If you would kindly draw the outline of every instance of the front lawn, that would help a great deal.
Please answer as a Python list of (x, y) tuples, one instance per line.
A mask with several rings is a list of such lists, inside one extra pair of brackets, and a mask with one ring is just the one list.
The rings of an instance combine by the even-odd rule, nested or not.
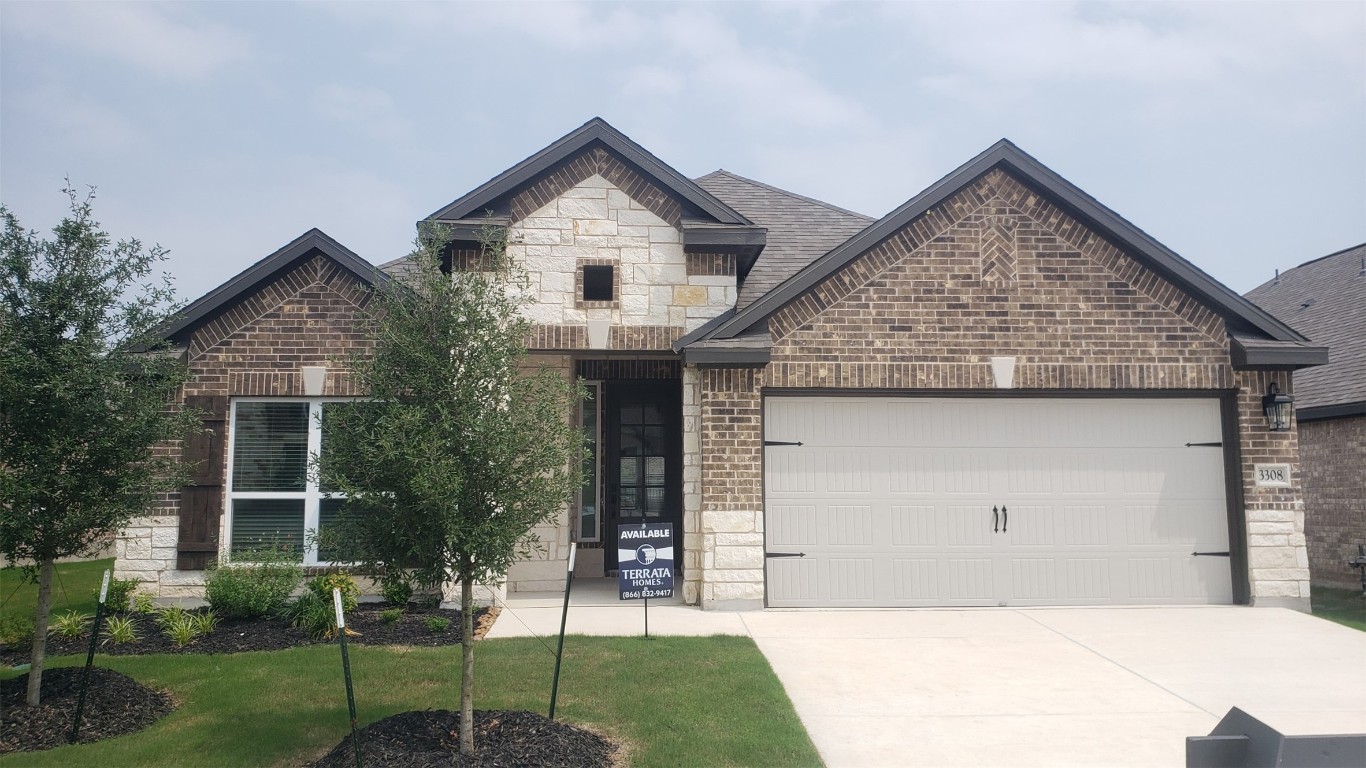
[(1360, 589), (1342, 589), (1313, 586), (1311, 592), (1311, 602), (1313, 614), (1359, 630), (1366, 631), (1366, 599)]
[[(52, 617), (70, 610), (88, 614), (94, 613), (98, 600), (97, 592), (105, 569), (112, 569), (115, 561), (111, 558), (91, 561), (62, 563), (57, 564), (52, 587)], [(31, 632), (33, 618), (37, 603), (37, 585), (26, 581), (20, 567), (7, 567), (0, 570), (0, 642), (13, 642), (13, 635)]]
[[(817, 766), (821, 763), (773, 672), (749, 637), (683, 638), (623, 638), (569, 637), (567, 643), (556, 718), (599, 730), (628, 749), (628, 764), (638, 766)], [(97, 663), (132, 676), (143, 684), (171, 690), (180, 708), (144, 732), (93, 744), (5, 756), (5, 766), (296, 766), (318, 758), (349, 733), (339, 650), (334, 646), (313, 646), (274, 652), (203, 656), (97, 657)], [(428, 708), (458, 709), (459, 648), (367, 647), (352, 645), (351, 660), (360, 725), (400, 712)], [(477, 650), (475, 708), (547, 711), (554, 657), (538, 639), (481, 640)], [(52, 659), (51, 667), (83, 663), (79, 655)]]

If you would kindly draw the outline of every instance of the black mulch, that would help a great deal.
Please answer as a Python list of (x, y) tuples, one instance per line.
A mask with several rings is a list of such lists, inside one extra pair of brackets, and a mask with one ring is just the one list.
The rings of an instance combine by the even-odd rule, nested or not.
[[(291, 627), (285, 622), (273, 619), (221, 620), (213, 631), (183, 647), (177, 647), (163, 635), (151, 616), (127, 614), (137, 625), (138, 640), (131, 643), (115, 644), (104, 642), (106, 633), (103, 625), (97, 653), (111, 655), (134, 655), (160, 653), (186, 653), (209, 654), (276, 650), (330, 641), (311, 638), (307, 632)], [(395, 623), (384, 623), (379, 614), (389, 606), (377, 603), (364, 603), (346, 617), (348, 626), (355, 633), (348, 638), (350, 643), (372, 645), (446, 646), (459, 644), (461, 640), (460, 612), (456, 610), (426, 609), (410, 606)], [(89, 646), (89, 635), (69, 640), (50, 634), (47, 644), (47, 655), (86, 654)], [(0, 646), (0, 663), (13, 666), (28, 662), (30, 648), (26, 643), (16, 646)], [(433, 631), (424, 624), (427, 618), (444, 618), (450, 622), (445, 630)], [(488, 609), (483, 608), (474, 615), (477, 629), (485, 619)]]
[[(45, 750), (68, 743), (84, 667), (46, 669), (43, 674), (40, 707), (27, 707), (25, 703), (29, 674), (0, 682), (0, 753)], [(91, 671), (78, 739), (79, 743), (93, 742), (142, 730), (173, 710), (174, 704), (169, 694), (144, 687), (131, 678), (109, 669), (94, 667)]]
[[(458, 751), (460, 713), (446, 710), (408, 711), (383, 719), (359, 730), (364, 765), (397, 768), (475, 767), (488, 768), (511, 766), (559, 766), (578, 768), (610, 768), (616, 747), (604, 738), (584, 729), (563, 723), (527, 711), (475, 711), (474, 738), (477, 753), (462, 756)], [(353, 768), (355, 761), (350, 736), (314, 764), (314, 768)]]

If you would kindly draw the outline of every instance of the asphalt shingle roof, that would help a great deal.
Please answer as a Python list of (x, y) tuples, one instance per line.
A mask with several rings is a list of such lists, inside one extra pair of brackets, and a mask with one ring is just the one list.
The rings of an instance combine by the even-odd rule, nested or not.
[(1366, 243), (1303, 264), (1248, 292), (1245, 296), (1316, 343), (1329, 346), (1329, 364), (1295, 372), (1294, 379), (1296, 407), (1300, 409), (1366, 401)]
[(694, 180), (699, 186), (756, 224), (767, 228), (767, 244), (740, 289), (737, 304), (740, 310), (876, 220), (872, 218), (721, 170)]

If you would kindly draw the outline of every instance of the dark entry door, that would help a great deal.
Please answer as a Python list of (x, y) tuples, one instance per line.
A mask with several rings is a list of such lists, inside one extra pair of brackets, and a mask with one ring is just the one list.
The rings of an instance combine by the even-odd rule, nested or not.
[(675, 526), (675, 549), (681, 551), (681, 447), (681, 384), (676, 381), (624, 381), (607, 383), (604, 401), (606, 506), (604, 537), (604, 568), (609, 571), (617, 569), (616, 546), (618, 525), (626, 523), (673, 522)]

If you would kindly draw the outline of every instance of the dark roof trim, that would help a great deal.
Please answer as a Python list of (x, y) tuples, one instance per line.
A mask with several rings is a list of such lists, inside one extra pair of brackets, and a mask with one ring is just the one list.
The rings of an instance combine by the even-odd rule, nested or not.
[(1305, 343), (1251, 339), (1235, 336), (1230, 339), (1230, 355), (1232, 364), (1235, 369), (1294, 369), (1328, 364), (1329, 360), (1329, 349), (1325, 346), (1316, 346)]
[(428, 219), (465, 219), (483, 213), (497, 199), (514, 192), (578, 154), (593, 143), (599, 143), (641, 170), (664, 188), (722, 223), (735, 224), (752, 224), (748, 219), (654, 156), (599, 117), (595, 118), (462, 197), (433, 213)]
[(1296, 409), (1296, 419), (1301, 422), (1347, 417), (1366, 416), (1366, 401), (1357, 401), (1359, 402), (1337, 404)]
[[(499, 230), (507, 227), (510, 223), (508, 216), (490, 216), (481, 218), (453, 220), (443, 220), (439, 223), (451, 240), (455, 242), (471, 242), (480, 243), (486, 229)], [(418, 222), (419, 227), (428, 222)]]
[(299, 259), (315, 251), (331, 259), (367, 285), (375, 285), (377, 279), (386, 281), (390, 278), (368, 262), (317, 228), (313, 228), (273, 253), (269, 255), (189, 305), (179, 313), (159, 332), (162, 337), (170, 339), (188, 329), (192, 329), (249, 295), (262, 284)]
[(695, 349), (683, 349), (682, 354), (683, 364), (704, 367), (764, 367), (770, 360), (771, 354), (769, 349), (743, 348), (704, 348)]
[(718, 328), (713, 336), (730, 338), (763, 321), (802, 294), (995, 167), (1006, 166), (1014, 176), (1063, 205), (1090, 226), (1112, 239), (1184, 290), (1200, 299), (1227, 319), (1238, 321), (1276, 340), (1306, 342), (1306, 338), (1194, 266), (1008, 141), (1002, 139), (892, 212), (814, 262), (738, 313), (731, 321)]
[(767, 241), (767, 228), (750, 225), (727, 225), (701, 224), (685, 220), (682, 225), (682, 242), (686, 253), (714, 253), (735, 254), (737, 258), (737, 273), (742, 282), (755, 264)]
[(699, 327), (677, 339), (671, 346), (674, 352), (680, 352), (691, 343), (709, 337), (712, 331), (723, 324), (736, 314), (733, 308), (714, 317)]

